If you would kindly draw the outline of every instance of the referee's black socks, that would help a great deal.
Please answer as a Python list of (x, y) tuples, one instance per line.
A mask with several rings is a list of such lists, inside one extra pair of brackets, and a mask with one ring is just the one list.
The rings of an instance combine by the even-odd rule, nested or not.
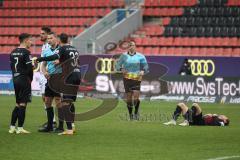
[(140, 104), (140, 100), (134, 100), (134, 104), (135, 108), (134, 114), (138, 114)]
[(21, 104), (18, 110), (18, 127), (23, 127), (23, 126), (25, 119), (26, 106), (21, 106)]
[(11, 126), (15, 126), (16, 122), (18, 118), (18, 111), (19, 109), (16, 105), (12, 112), (11, 121)]
[(46, 109), (47, 113), (48, 123), (47, 127), (48, 129), (52, 129), (53, 128), (53, 124), (54, 112), (53, 107), (49, 107), (47, 108)]
[(133, 107), (132, 106), (132, 102), (127, 102), (127, 106), (129, 114), (130, 115), (132, 115)]

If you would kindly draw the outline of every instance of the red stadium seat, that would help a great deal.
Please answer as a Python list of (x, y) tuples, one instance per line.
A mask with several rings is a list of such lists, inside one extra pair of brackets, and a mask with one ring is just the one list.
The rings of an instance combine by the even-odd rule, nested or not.
[(232, 56), (236, 56), (236, 57), (240, 56), (240, 48), (234, 48), (232, 51)]
[(181, 47), (177, 47), (175, 48), (174, 49), (174, 55), (182, 55), (183, 53), (183, 48)]
[(191, 55), (195, 56), (199, 56), (200, 52), (199, 54), (199, 48), (193, 48), (191, 51)]
[(151, 39), (146, 37), (142, 39), (142, 44), (143, 46), (147, 46), (151, 45)]
[(150, 45), (155, 46), (159, 45), (158, 44), (158, 40), (160, 40), (156, 37), (152, 37), (154, 38), (151, 38), (151, 42)]
[(143, 54), (151, 55), (152, 53), (152, 48), (150, 47), (145, 47), (143, 52), (145, 53)]
[(168, 50), (166, 51), (168, 55), (174, 55), (174, 49), (175, 48), (171, 47), (166, 49)]
[(208, 55), (207, 50), (207, 48), (203, 47), (205, 48), (199, 48), (199, 54), (205, 56), (207, 56)]
[(184, 55), (191, 55), (192, 51), (191, 53), (191, 48), (187, 47), (188, 48), (183, 48), (182, 53)]
[(141, 53), (145, 52), (144, 51), (144, 48), (142, 47), (138, 47), (137, 45), (137, 51)]
[(161, 47), (159, 51), (159, 54), (162, 55), (167, 55), (167, 48), (165, 47)]
[(238, 0), (228, 0), (228, 1), (227, 5), (230, 6), (240, 6), (240, 1)]
[(159, 52), (159, 48), (158, 47), (154, 47), (153, 49), (152, 47), (152, 55), (157, 55)]
[(143, 45), (142, 44), (142, 38), (141, 38), (137, 37), (139, 38), (134, 38), (134, 40), (137, 46)]
[(162, 25), (164, 25), (164, 26), (169, 24), (171, 20), (171, 18), (167, 17), (166, 18), (162, 18)]
[(181, 38), (180, 37), (176, 37), (175, 39), (174, 37), (173, 44), (175, 46), (181, 46)]
[(223, 51), (223, 56), (232, 56), (232, 48), (224, 48)]
[(215, 56), (216, 55), (216, 51), (215, 48), (211, 47), (212, 48), (200, 48), (200, 52), (199, 50), (200, 55), (207, 56)]
[(164, 32), (164, 28), (162, 27), (157, 27), (156, 30), (156, 34), (160, 36), (161, 34), (162, 36)]

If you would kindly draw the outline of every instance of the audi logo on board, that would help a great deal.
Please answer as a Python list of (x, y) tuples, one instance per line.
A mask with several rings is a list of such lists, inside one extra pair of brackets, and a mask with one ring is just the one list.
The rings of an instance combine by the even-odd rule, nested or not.
[(111, 58), (98, 58), (96, 62), (95, 63), (95, 68), (98, 73), (103, 74), (108, 74), (115, 73), (116, 71), (115, 67), (116, 61), (115, 59)]
[[(213, 61), (209, 59), (205, 60), (206, 59), (189, 59), (188, 61), (191, 65), (191, 71), (193, 76), (212, 76), (215, 72), (215, 65)], [(109, 74), (116, 73), (116, 70), (115, 65), (117, 60), (113, 58), (98, 58), (96, 62), (95, 63), (95, 68), (98, 73), (103, 74)]]
[(213, 61), (209, 59), (208, 60), (200, 59), (201, 60), (197, 59), (193, 59), (193, 60), (190, 59), (187, 61), (191, 63), (191, 67), (192, 75), (197, 76), (212, 76), (215, 72), (215, 65)]

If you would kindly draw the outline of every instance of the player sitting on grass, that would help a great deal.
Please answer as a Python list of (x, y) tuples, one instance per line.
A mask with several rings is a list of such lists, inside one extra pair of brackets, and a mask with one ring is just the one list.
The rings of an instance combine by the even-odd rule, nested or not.
[(183, 122), (178, 125), (182, 126), (197, 125), (219, 126), (228, 126), (230, 121), (229, 120), (227, 116), (223, 115), (211, 114), (206, 114), (204, 115), (203, 116), (201, 106), (200, 108), (199, 104), (195, 103), (192, 104), (192, 108), (190, 109), (183, 103), (179, 103), (177, 106), (175, 112), (174, 110), (173, 119), (170, 121), (163, 124), (168, 125), (176, 125), (176, 122), (181, 113), (184, 118), (184, 122)]

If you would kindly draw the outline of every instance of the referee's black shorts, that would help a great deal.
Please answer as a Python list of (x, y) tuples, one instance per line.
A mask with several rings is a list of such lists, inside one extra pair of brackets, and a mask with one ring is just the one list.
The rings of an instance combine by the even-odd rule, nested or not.
[(44, 92), (45, 97), (60, 97), (60, 93), (58, 93), (54, 91), (50, 88), (48, 81), (45, 85), (45, 94)]
[[(72, 72), (70, 76), (66, 79), (66, 84), (69, 85), (73, 85), (77, 87), (77, 89), (76, 89), (77, 91), (81, 82), (81, 72), (79, 70), (75, 70), (77, 71)], [(63, 94), (62, 100), (65, 101), (75, 102), (77, 97), (77, 92), (73, 93), (71, 95)]]
[(13, 77), (14, 90), (15, 90), (16, 103), (26, 103), (31, 102), (31, 79), (30, 81), (29, 77), (22, 75), (20, 75), (16, 77)]
[(140, 91), (141, 81), (135, 80), (124, 78), (123, 81), (124, 86), (125, 90), (125, 93), (132, 92), (134, 90)]

